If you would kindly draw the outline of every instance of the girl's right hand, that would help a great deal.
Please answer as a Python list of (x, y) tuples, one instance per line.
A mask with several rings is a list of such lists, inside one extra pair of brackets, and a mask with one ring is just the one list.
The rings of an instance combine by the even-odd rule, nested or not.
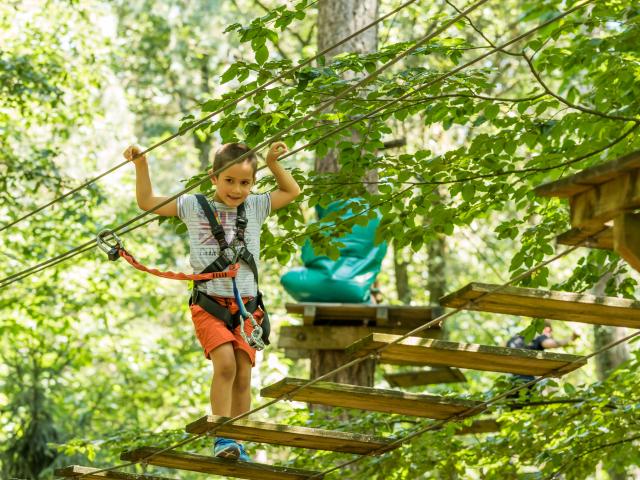
[(124, 158), (129, 161), (133, 161), (133, 163), (137, 166), (145, 162), (146, 162), (146, 156), (140, 156), (140, 154), (143, 150), (142, 148), (136, 145), (130, 145), (123, 153)]

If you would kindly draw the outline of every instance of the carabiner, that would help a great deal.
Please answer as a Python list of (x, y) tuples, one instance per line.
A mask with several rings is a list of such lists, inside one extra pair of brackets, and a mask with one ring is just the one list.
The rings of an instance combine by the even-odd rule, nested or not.
[[(115, 232), (109, 229), (105, 229), (98, 233), (96, 240), (98, 247), (104, 252), (108, 255), (109, 260), (114, 261), (118, 260), (120, 258), (119, 251), (123, 248), (123, 244), (119, 237), (117, 236)], [(116, 243), (109, 243), (109, 240), (112, 240)]]
[[(245, 318), (241, 313), (240, 318), (240, 333), (245, 342), (251, 347), (259, 351), (264, 349), (265, 345), (262, 339), (262, 328), (256, 321), (252, 314), (247, 314), (249, 315)], [(249, 319), (253, 327), (250, 338), (246, 334), (244, 330), (244, 323), (246, 319)]]

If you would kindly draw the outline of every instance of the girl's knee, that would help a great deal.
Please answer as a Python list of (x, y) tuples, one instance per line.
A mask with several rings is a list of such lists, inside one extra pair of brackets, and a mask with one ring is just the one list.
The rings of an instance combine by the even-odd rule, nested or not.
[(234, 390), (239, 391), (249, 390), (251, 381), (251, 373), (252, 367), (251, 362), (249, 358), (245, 352), (237, 351), (236, 354), (236, 374), (234, 382)]
[(232, 348), (230, 344), (225, 344), (211, 352), (211, 358), (213, 366), (214, 378), (224, 381), (233, 382), (236, 376), (237, 371), (236, 364), (236, 359)]

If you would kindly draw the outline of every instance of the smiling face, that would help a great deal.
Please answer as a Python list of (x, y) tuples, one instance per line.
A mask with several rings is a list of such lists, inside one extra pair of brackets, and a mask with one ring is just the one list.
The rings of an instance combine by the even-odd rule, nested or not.
[(254, 182), (254, 178), (255, 172), (252, 164), (249, 160), (234, 165), (225, 170), (218, 176), (212, 176), (212, 182), (216, 188), (215, 200), (221, 202), (230, 207), (236, 207), (243, 203), (249, 194)]

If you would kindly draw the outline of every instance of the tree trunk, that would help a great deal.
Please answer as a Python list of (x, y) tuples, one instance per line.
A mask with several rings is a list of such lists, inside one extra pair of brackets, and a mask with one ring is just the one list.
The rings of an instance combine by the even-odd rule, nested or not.
[[(439, 303), (439, 299), (446, 294), (446, 274), (445, 270), (446, 264), (445, 260), (446, 252), (446, 237), (441, 235), (436, 239), (427, 245), (427, 251), (428, 256), (427, 263), (427, 290), (429, 293), (429, 306), (433, 309), (432, 318), (435, 318), (443, 313), (443, 310)], [(447, 322), (442, 322), (442, 331), (443, 339), (447, 339)]]
[[(378, 0), (324, 0), (318, 3), (318, 51), (323, 50), (377, 19), (378, 5)], [(311, 378), (315, 378), (344, 364), (349, 360), (341, 350), (312, 351), (311, 360)], [(367, 360), (335, 375), (331, 380), (344, 383), (367, 386), (373, 386), (375, 367), (375, 361)], [(377, 28), (371, 28), (337, 48), (327, 54), (327, 59), (342, 52), (351, 51), (361, 53), (373, 52), (377, 50)], [(335, 152), (330, 152), (325, 158), (316, 158), (316, 171), (326, 173), (339, 171), (339, 166)]]
[[(614, 369), (623, 362), (629, 359), (629, 353), (627, 344), (623, 343), (615, 347), (596, 356), (596, 367), (598, 379), (601, 381), (605, 380)], [(600, 325), (594, 325), (594, 349), (599, 349), (610, 343), (626, 336), (626, 329), (622, 327), (615, 327)], [(608, 274), (601, 278), (597, 284), (593, 287), (592, 292), (595, 295), (600, 296), (604, 295), (606, 284), (610, 279), (612, 275)]]
[(398, 247), (396, 242), (393, 242), (394, 267), (395, 275), (395, 281), (397, 296), (399, 301), (406, 305), (411, 302), (412, 294), (409, 283), (408, 266), (409, 262), (404, 259), (402, 250)]
[[(629, 352), (626, 344), (622, 343), (600, 354), (595, 357), (597, 377), (599, 381), (604, 381), (617, 366), (629, 359)], [(598, 350), (610, 343), (620, 339), (626, 336), (626, 329), (622, 327), (615, 327), (603, 325), (594, 325), (594, 350)], [(604, 295), (606, 284), (611, 279), (611, 274), (605, 274), (593, 288), (591, 293), (598, 296)], [(608, 472), (610, 480), (624, 480), (628, 478), (626, 473), (615, 472), (610, 470)]]

